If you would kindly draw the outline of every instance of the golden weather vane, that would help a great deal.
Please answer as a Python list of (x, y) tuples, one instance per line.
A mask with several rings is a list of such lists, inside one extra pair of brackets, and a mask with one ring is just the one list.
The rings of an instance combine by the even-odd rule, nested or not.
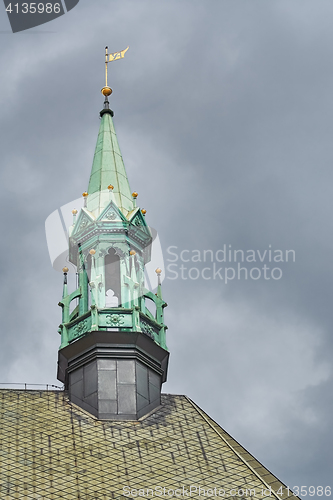
[(107, 81), (107, 67), (108, 63), (119, 59), (124, 58), (125, 53), (126, 53), (129, 48), (129, 46), (125, 49), (119, 52), (108, 54), (108, 48), (106, 45), (105, 50), (105, 87), (103, 87), (101, 91), (104, 96), (107, 97), (112, 94), (112, 89), (108, 86)]

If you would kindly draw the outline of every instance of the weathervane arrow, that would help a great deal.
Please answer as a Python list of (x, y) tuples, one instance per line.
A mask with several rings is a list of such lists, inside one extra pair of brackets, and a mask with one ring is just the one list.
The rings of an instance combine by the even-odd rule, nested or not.
[(108, 63), (119, 59), (124, 58), (125, 53), (126, 53), (129, 48), (129, 46), (125, 49), (121, 51), (108, 54), (108, 48), (106, 45), (105, 50), (105, 87), (103, 87), (101, 91), (104, 96), (107, 97), (112, 94), (112, 89), (108, 86), (107, 81), (107, 67)]

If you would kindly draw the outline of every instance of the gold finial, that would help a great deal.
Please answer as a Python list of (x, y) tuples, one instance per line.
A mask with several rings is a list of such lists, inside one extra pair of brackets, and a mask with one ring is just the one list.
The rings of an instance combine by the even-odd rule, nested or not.
[(68, 267), (65, 267), (62, 269), (63, 273), (67, 274), (69, 270)]
[(73, 209), (72, 212), (73, 215), (75, 215), (79, 212), (75, 209)]
[(162, 271), (160, 268), (157, 268), (155, 271), (157, 275), (160, 275)]
[(82, 192), (82, 195), (84, 198), (88, 196), (88, 192), (84, 192), (83, 194)]
[(133, 192), (132, 195), (133, 198), (136, 199), (138, 195), (138, 193), (137, 192)]
[(145, 209), (142, 209), (141, 212), (144, 216), (147, 212)]
[(102, 94), (106, 97), (110, 96), (112, 93), (113, 92), (111, 88), (107, 86), (106, 86), (101, 89)]
[(89, 252), (90, 255), (95, 255), (96, 251), (93, 249), (92, 248)]
[(108, 187), (108, 190), (113, 190), (114, 188), (114, 186), (110, 184)]
[(130, 252), (130, 256), (131, 254), (132, 256), (136, 254), (137, 253), (133, 250), (131, 250)]

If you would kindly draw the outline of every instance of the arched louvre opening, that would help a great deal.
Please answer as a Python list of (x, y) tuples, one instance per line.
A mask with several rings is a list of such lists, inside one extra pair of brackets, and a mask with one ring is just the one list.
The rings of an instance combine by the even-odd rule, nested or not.
[(106, 302), (106, 307), (116, 307), (121, 305), (121, 293), (120, 270), (120, 259), (116, 252), (112, 247), (109, 251), (105, 258), (105, 280)]
[(147, 297), (146, 296), (145, 302), (146, 314), (148, 310), (148, 314), (146, 315), (150, 316), (151, 314), (151, 318), (154, 319), (156, 318), (156, 305), (153, 301), (153, 300)]

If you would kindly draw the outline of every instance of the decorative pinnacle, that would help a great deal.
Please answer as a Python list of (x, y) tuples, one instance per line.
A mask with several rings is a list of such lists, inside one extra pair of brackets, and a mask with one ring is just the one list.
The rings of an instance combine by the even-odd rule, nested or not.
[(137, 192), (133, 192), (132, 195), (133, 198), (136, 199), (138, 195), (138, 193)]
[(76, 209), (74, 209), (72, 210), (73, 218), (73, 226), (75, 225), (76, 221), (76, 216), (78, 212)]
[(64, 274), (63, 289), (63, 299), (67, 294), (67, 274), (69, 270), (68, 267), (65, 267), (62, 269)]
[(88, 192), (85, 191), (82, 195), (84, 199), (84, 206), (86, 209), (87, 205), (87, 202)]
[(137, 253), (133, 250), (131, 250), (130, 253), (131, 256), (133, 256)]
[(109, 192), (110, 191), (113, 191), (114, 187), (114, 186), (110, 184), (108, 187)]
[(93, 249), (92, 248), (89, 252), (90, 255), (95, 255), (96, 251)]
[[(158, 285), (160, 288), (161, 282), (161, 276), (162, 270), (159, 268), (158, 267), (155, 271), (157, 275), (158, 281)], [(158, 293), (155, 295), (159, 296)]]
[(145, 209), (142, 209), (141, 212), (144, 216), (147, 212)]

